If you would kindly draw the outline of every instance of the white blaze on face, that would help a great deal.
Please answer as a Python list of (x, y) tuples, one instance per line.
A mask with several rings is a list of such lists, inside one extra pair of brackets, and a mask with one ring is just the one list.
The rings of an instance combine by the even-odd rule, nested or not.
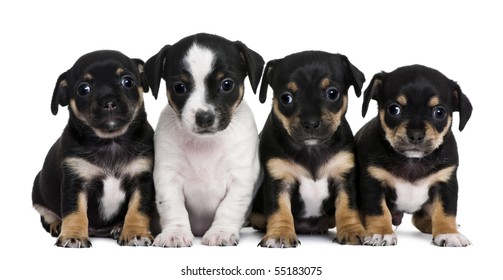
[(215, 54), (209, 49), (198, 45), (195, 43), (187, 52), (184, 61), (185, 66), (192, 76), (194, 88), (192, 90), (189, 97), (184, 106), (182, 114), (182, 125), (190, 131), (194, 131), (198, 128), (195, 123), (195, 116), (197, 111), (209, 111), (214, 113), (215, 109), (214, 106), (206, 102), (206, 93), (207, 91), (205, 81), (206, 79), (213, 69), (215, 58)]

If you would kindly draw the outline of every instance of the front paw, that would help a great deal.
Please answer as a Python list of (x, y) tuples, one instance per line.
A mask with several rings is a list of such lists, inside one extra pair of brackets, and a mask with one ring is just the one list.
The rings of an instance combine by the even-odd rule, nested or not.
[(347, 244), (352, 245), (360, 245), (364, 243), (364, 240), (366, 233), (363, 227), (364, 226), (357, 226), (353, 227), (348, 227), (339, 229), (338, 227), (337, 231), (335, 240), (333, 241), (343, 245)]
[(368, 236), (366, 236), (363, 244), (365, 245), (378, 246), (389, 246), (396, 245), (397, 243), (397, 237), (395, 233), (387, 234), (379, 234), (378, 233)]
[(151, 246), (154, 239), (153, 236), (149, 233), (148, 232), (140, 233), (134, 234), (136, 233), (128, 233), (122, 232), (121, 236), (120, 237), (117, 242), (119, 245), (124, 246)]
[(210, 246), (236, 246), (239, 242), (239, 231), (230, 230), (226, 229), (218, 229), (210, 228), (204, 235), (202, 238), (202, 244)]
[(301, 244), (296, 235), (294, 231), (289, 233), (279, 234), (266, 234), (264, 238), (261, 241), (258, 246), (270, 248), (294, 248), (300, 245)]
[(162, 232), (156, 237), (154, 241), (153, 246), (162, 247), (191, 247), (193, 242), (194, 237), (190, 230), (181, 230), (167, 231), (167, 230)]
[(80, 236), (66, 236), (60, 235), (57, 240), (58, 241), (54, 244), (59, 247), (70, 248), (87, 248), (92, 247), (92, 245), (88, 237)]
[(464, 235), (457, 233), (453, 233), (451, 234), (440, 234), (434, 237), (432, 241), (434, 245), (440, 246), (443, 247), (465, 247), (469, 245), (471, 245), (471, 243)]

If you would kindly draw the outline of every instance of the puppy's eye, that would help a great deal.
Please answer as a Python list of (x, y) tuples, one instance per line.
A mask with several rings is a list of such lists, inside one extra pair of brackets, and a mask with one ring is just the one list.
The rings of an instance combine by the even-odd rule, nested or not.
[(335, 88), (333, 87), (329, 87), (325, 92), (325, 96), (328, 100), (333, 101), (337, 101), (335, 100), (339, 99), (340, 95), (339, 91)]
[(392, 104), (388, 107), (387, 111), (388, 110), (389, 115), (393, 116), (397, 116), (401, 114), (402, 107), (401, 109), (400, 105), (396, 104)]
[(435, 107), (433, 110), (433, 117), (437, 120), (442, 121), (446, 118), (447, 114), (445, 108), (438, 106), (440, 107)]
[(187, 91), (187, 86), (182, 82), (176, 82), (175, 84), (174, 82), (173, 88), (174, 92), (178, 94), (185, 94)]
[(121, 81), (121, 85), (124, 87), (129, 88), (131, 88), (135, 86), (135, 82), (133, 78), (129, 76), (124, 76)]
[(284, 105), (288, 105), (292, 103), (293, 101), (293, 97), (291, 93), (287, 92), (280, 94), (280, 102)]
[(221, 92), (226, 93), (227, 93), (233, 90), (234, 86), (234, 81), (232, 79), (228, 78), (222, 81), (220, 88), (221, 88)]
[(91, 87), (88, 83), (84, 82), (85, 83), (82, 83), (78, 86), (77, 91), (78, 95), (83, 96), (84, 96), (90, 93), (91, 91)]

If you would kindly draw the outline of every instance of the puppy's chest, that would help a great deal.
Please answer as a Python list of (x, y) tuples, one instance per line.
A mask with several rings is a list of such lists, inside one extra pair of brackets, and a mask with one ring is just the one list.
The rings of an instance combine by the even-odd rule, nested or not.
[(299, 197), (302, 202), (303, 202), (304, 208), (301, 214), (304, 218), (314, 217), (318, 217), (322, 215), (322, 205), (325, 200), (330, 196), (329, 186), (329, 182), (328, 178), (320, 178), (314, 179), (311, 177), (297, 176), (298, 185)]
[(118, 162), (111, 163), (97, 162), (90, 161), (83, 158), (75, 157), (69, 157), (64, 162), (65, 167), (69, 169), (71, 173), (78, 177), (82, 182), (81, 187), (83, 191), (87, 192), (89, 197), (95, 197), (99, 206), (100, 217), (104, 221), (110, 220), (116, 216), (123, 206), (126, 200), (126, 192), (134, 177), (144, 172), (150, 172), (152, 165), (152, 161), (147, 157), (138, 157), (122, 163)]

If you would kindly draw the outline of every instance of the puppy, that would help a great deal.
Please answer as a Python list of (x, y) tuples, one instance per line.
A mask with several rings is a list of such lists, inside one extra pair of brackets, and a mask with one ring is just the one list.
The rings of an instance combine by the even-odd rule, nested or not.
[(51, 106), (52, 114), (57, 115), (59, 105), (69, 107), (69, 121), (61, 136), (54, 144), (48, 153), (42, 169), (35, 178), (32, 196), (34, 208), (40, 213), (42, 225), (52, 236), (58, 237), (56, 246), (81, 248), (92, 246), (88, 236), (104, 236), (116, 238), (120, 245), (149, 245), (154, 240), (149, 231), (151, 213), (155, 210), (153, 181), (152, 174), (154, 154), (153, 147), (153, 130), (147, 121), (142, 94), (148, 90), (146, 78), (142, 72), (143, 62), (137, 59), (131, 59), (118, 51), (96, 51), (85, 55), (78, 59), (70, 69), (59, 76), (53, 94)]
[(371, 98), (378, 102), (378, 115), (359, 130), (356, 135), (357, 151), (360, 175), (361, 208), (364, 215), (367, 234), (366, 243), (372, 245), (395, 245), (398, 240), (391, 226), (400, 224), (404, 213), (413, 213), (412, 222), (421, 232), (432, 234), (433, 244), (441, 246), (468, 246), (470, 241), (457, 231), (456, 219), (458, 186), (456, 174), (458, 163), (457, 147), (451, 128), (453, 112), (458, 111), (460, 116), (459, 131), (464, 128), (472, 113), (471, 103), (457, 84), (436, 70), (419, 65), (413, 65), (399, 68), (390, 73), (381, 72), (375, 75), (365, 91), (362, 113), (365, 117)]
[(202, 236), (202, 245), (236, 245), (255, 191), (260, 169), (258, 158), (258, 134), (252, 111), (243, 99), (244, 91), (244, 80), (247, 75), (254, 93), (258, 85), (264, 62), (261, 56), (238, 41), (234, 42), (215, 35), (205, 34), (197, 34), (185, 38), (173, 45), (164, 47), (146, 63), (146, 72), (153, 94), (157, 97), (160, 79), (164, 79), (166, 86), (168, 102), (159, 119), (154, 138), (154, 143), (156, 152), (154, 174), (157, 208), (159, 213), (162, 232), (155, 238), (154, 245), (164, 247), (184, 247), (192, 245), (194, 236)]
[(265, 247), (296, 247), (299, 243), (296, 233), (324, 233), (337, 225), (336, 241), (341, 243), (356, 244), (362, 243), (365, 233), (356, 207), (354, 145), (353, 135), (345, 116), (348, 104), (348, 88), (353, 85), (357, 97), (361, 94), (361, 88), (365, 80), (364, 76), (345, 56), (317, 51), (306, 51), (268, 62), (262, 80), (260, 94), (260, 101), (265, 102), (268, 84), (274, 89), (273, 108), (261, 133), (259, 148), (261, 161), (264, 171), (264, 180), (254, 201), (250, 222), (255, 228), (267, 231), (259, 245)]

